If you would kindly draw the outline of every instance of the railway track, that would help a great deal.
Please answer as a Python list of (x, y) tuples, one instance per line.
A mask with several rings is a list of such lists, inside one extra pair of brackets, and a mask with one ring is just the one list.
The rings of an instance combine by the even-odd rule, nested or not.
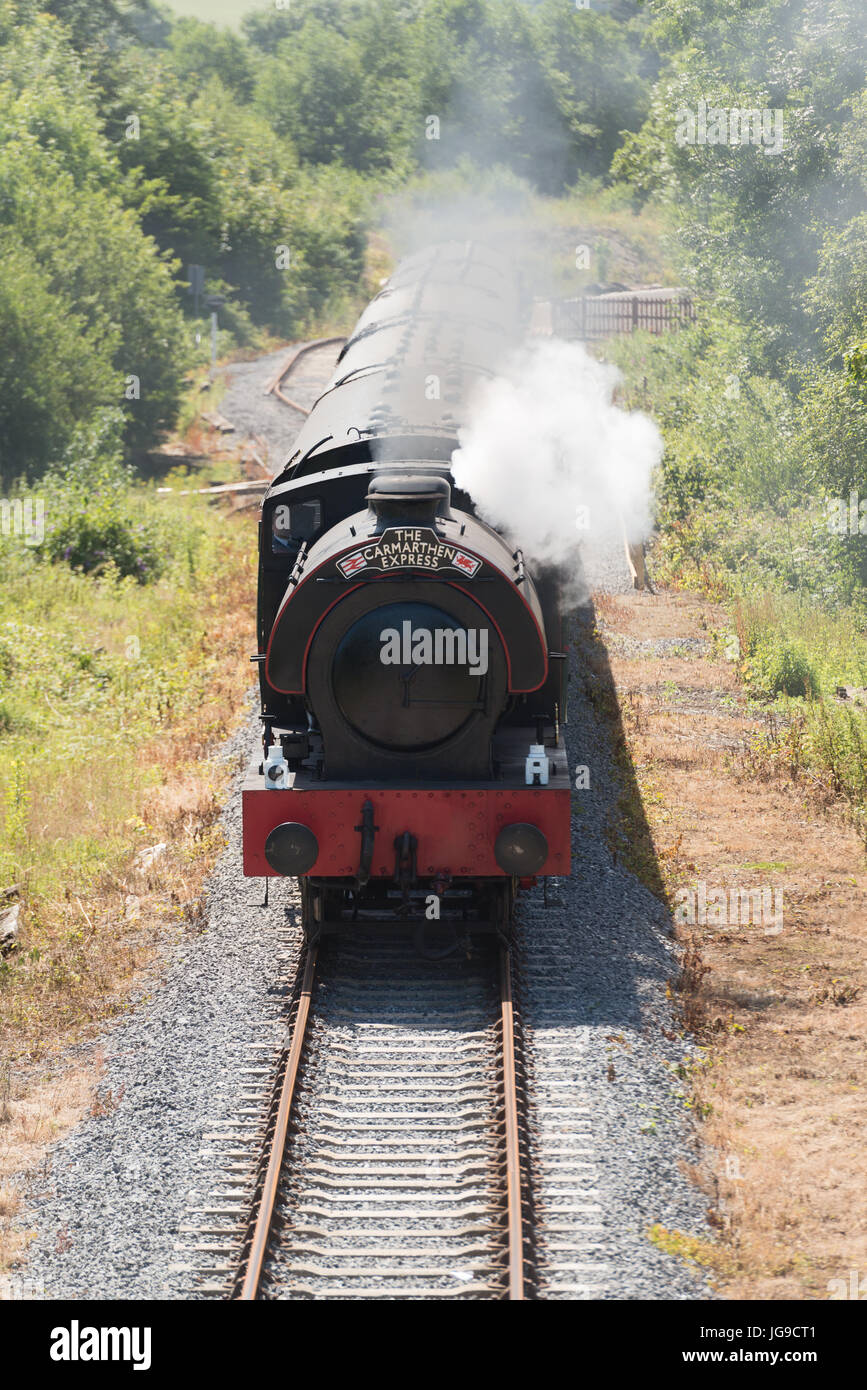
[(513, 998), (510, 954), (502, 945), (484, 943), (469, 956), (430, 962), (417, 954), (409, 941), (366, 936), (333, 940), (321, 951), (309, 947), (300, 964), (254, 1192), (251, 1220), (241, 1246), (233, 1296), (242, 1299), (522, 1299), (533, 1293), (524, 1075), (519, 1023)]
[(282, 362), (276, 374), (267, 384), (265, 390), (266, 395), (272, 394), (283, 404), (305, 417), (310, 414), (310, 407), (287, 395), (284, 390), (289, 378), (305, 357), (322, 349), (345, 344), (346, 338), (342, 336), (317, 339), (293, 348), (286, 359)]

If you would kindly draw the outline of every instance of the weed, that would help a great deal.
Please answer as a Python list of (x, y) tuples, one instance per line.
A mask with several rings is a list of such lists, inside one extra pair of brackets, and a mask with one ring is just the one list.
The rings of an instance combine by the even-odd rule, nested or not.
[(657, 1222), (647, 1230), (646, 1236), (656, 1248), (691, 1265), (721, 1270), (729, 1263), (726, 1253), (718, 1247), (705, 1239), (676, 1230), (668, 1229)]

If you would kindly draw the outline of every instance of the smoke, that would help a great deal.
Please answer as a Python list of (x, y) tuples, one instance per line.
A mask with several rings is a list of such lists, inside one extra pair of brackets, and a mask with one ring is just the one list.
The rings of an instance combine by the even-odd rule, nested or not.
[(529, 563), (555, 566), (578, 582), (580, 561), (622, 553), (624, 532), (631, 544), (648, 538), (653, 524), (652, 473), (662, 458), (663, 440), (654, 422), (641, 412), (624, 410), (612, 400), (621, 375), (615, 366), (594, 359), (581, 344), (554, 339), (536, 339), (514, 352), (497, 376), (479, 385), (470, 402), (465, 425), (459, 431), (460, 448), (453, 454), (452, 473), (456, 484), (470, 494), (480, 515), (523, 551)]
[[(585, 574), (600, 588), (625, 578), (624, 535), (632, 545), (647, 539), (653, 526), (653, 474), (663, 455), (662, 435), (647, 415), (619, 407), (613, 398), (621, 377), (617, 368), (592, 356), (582, 344), (546, 337), (522, 339), (534, 296), (550, 292), (551, 264), (558, 262), (557, 224), (549, 225), (520, 181), (499, 175), (473, 192), (433, 180), (391, 205), (391, 235), (403, 252), (452, 243), (458, 253), (473, 242), (503, 257), (502, 274), (518, 286), (521, 312), (514, 333), (482, 339), (477, 334), (457, 355), (465, 366), (461, 402), (456, 406), (459, 446), (451, 458), (454, 483), (472, 498), (479, 515), (522, 551), (531, 568), (557, 567), (567, 605), (586, 599)], [(420, 381), (404, 370), (390, 387), (404, 418), (419, 419)], [(442, 298), (437, 306), (445, 321), (461, 324), (473, 309), (457, 279), (451, 300)], [(425, 371), (440, 371), (439, 362), (425, 359)], [(448, 335), (439, 329), (437, 341), (444, 348)]]

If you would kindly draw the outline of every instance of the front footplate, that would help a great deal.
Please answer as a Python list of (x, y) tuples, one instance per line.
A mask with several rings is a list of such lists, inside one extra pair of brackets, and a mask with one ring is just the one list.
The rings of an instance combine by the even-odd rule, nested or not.
[[(283, 824), (305, 827), (315, 836), (319, 853), (306, 872), (317, 878), (339, 879), (358, 878), (362, 849), (360, 827), (367, 823), (376, 826), (372, 849), (366, 843), (364, 868), (370, 882), (395, 877), (396, 845), (414, 842), (414, 873), (423, 878), (509, 877), (496, 858), (495, 846), (502, 831), (509, 826), (533, 827), (543, 835), (546, 854), (530, 871), (534, 876), (570, 874), (571, 785), (563, 746), (549, 748), (550, 768), (548, 785), (526, 786), (522, 761), (489, 782), (411, 783), (331, 782), (304, 768), (289, 774), (287, 789), (267, 789), (257, 763), (252, 763), (242, 791), (245, 876), (271, 876), (278, 872), (269, 863), (264, 850), (270, 833)], [(532, 844), (543, 843), (536, 835)]]

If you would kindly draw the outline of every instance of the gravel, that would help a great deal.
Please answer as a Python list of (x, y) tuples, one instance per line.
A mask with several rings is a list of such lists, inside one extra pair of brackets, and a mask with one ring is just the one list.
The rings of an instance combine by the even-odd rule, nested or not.
[[(589, 767), (589, 787), (573, 792), (572, 875), (549, 884), (549, 907), (540, 886), (518, 902), (518, 935), (522, 1006), (536, 1102), (535, 1203), (541, 1230), (559, 1217), (556, 1240), (549, 1240), (540, 1268), (543, 1298), (691, 1299), (711, 1296), (705, 1280), (677, 1259), (658, 1249), (646, 1235), (653, 1226), (707, 1237), (706, 1197), (686, 1180), (679, 1165), (702, 1159), (686, 1105), (689, 1087), (674, 1070), (698, 1059), (693, 1044), (680, 1037), (665, 985), (679, 971), (667, 910), (634, 876), (615, 861), (603, 831), (613, 816), (619, 791), (607, 732), (584, 693), (581, 655), (587, 629), (576, 631), (570, 644), (570, 709), (565, 733), (570, 767)], [(561, 1208), (572, 1206), (563, 1236)]]
[[(617, 793), (606, 731), (599, 727), (575, 664), (567, 735), (571, 761), (590, 766), (590, 788), (574, 794), (573, 874), (556, 887), (559, 905), (545, 907), (538, 889), (520, 907), (519, 934), (528, 1046), (539, 1096), (536, 1144), (537, 1205), (557, 1227), (558, 1185), (581, 1165), (591, 1213), (568, 1216), (565, 1251), (545, 1256), (546, 1297), (708, 1298), (705, 1281), (647, 1240), (650, 1225), (707, 1236), (703, 1199), (678, 1166), (698, 1157), (682, 1089), (671, 1068), (691, 1054), (688, 1043), (676, 1037), (665, 985), (678, 967), (664, 907), (613, 858), (603, 831)], [(209, 1135), (232, 1127), (252, 1083), (238, 1074), (256, 1049), (277, 1035), (285, 988), (299, 945), (296, 887), (287, 881), (272, 883), (270, 907), (263, 907), (262, 883), (241, 877), (240, 769), (222, 821), (229, 842), (211, 877), (201, 933), (167, 948), (163, 970), (104, 1036), (106, 1113), (85, 1118), (51, 1153), (49, 1165), (25, 1190), (24, 1226), (37, 1233), (28, 1250), (27, 1280), (49, 1298), (188, 1298), (184, 1231), (215, 1185), (215, 1152)], [(286, 353), (231, 368), (231, 386), (220, 408), (240, 430), (268, 435), (271, 449), (289, 451), (297, 425), (283, 406), (275, 426), (262, 387)], [(630, 587), (624, 559), (614, 555), (595, 559), (591, 582), (613, 590)], [(249, 718), (221, 754), (238, 769), (259, 732), (251, 699)], [(569, 1080), (569, 1099), (588, 1111), (574, 1128), (563, 1124), (552, 1099)], [(567, 1271), (571, 1224), (582, 1245), (583, 1272)]]
[[(291, 455), (295, 439), (306, 417), (283, 403), (273, 394), (265, 395), (265, 389), (294, 349), (306, 346), (300, 342), (249, 362), (235, 363), (219, 370), (226, 383), (226, 389), (219, 406), (220, 411), (234, 426), (238, 436), (258, 437), (265, 442), (267, 455), (266, 462), (275, 474)], [(333, 370), (341, 346), (337, 344), (315, 350), (300, 359), (285, 389), (288, 397), (309, 409), (326, 384)]]
[[(166, 1268), (176, 1260), (179, 1229), (197, 1193), (212, 1186), (213, 1172), (204, 1136), (234, 1116), (242, 1089), (236, 1070), (251, 1045), (275, 1035), (283, 994), (274, 959), (276, 933), (284, 926), (288, 882), (271, 891), (271, 906), (263, 908), (262, 882), (242, 879), (240, 856), (240, 796), (236, 788), (222, 820), (229, 843), (210, 880), (204, 931), (174, 948), (162, 974), (102, 1040), (106, 1066), (100, 1093), (111, 1096), (107, 1114), (87, 1117), (54, 1151), (49, 1178), (31, 1188), (25, 1225), (38, 1233), (28, 1252), (28, 1277), (51, 1298), (163, 1298), (178, 1294), (184, 1279)], [(250, 747), (258, 722), (251, 718), (232, 740), (224, 755), (237, 765)]]
[(600, 622), (598, 626), (604, 638), (607, 648), (617, 655), (627, 658), (649, 657), (662, 659), (670, 657), (690, 659), (703, 657), (709, 654), (712, 645), (708, 639), (682, 636), (670, 638), (636, 638), (628, 635), (611, 632), (606, 625)]
[(626, 560), (623, 545), (610, 546), (584, 546), (581, 551), (581, 571), (577, 588), (585, 597), (591, 593), (615, 594), (632, 591), (632, 578)]

